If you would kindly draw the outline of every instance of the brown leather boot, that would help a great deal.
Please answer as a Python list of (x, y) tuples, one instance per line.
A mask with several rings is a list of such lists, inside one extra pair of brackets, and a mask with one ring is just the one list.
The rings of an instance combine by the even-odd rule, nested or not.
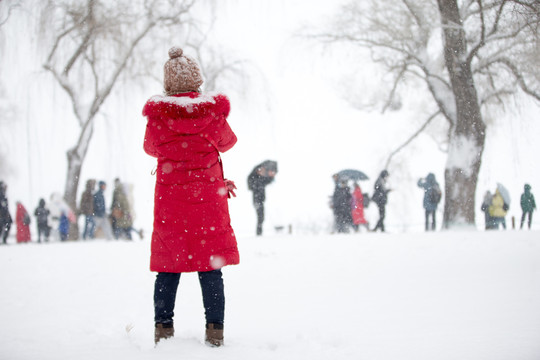
[(157, 345), (160, 340), (170, 338), (174, 336), (174, 329), (173, 324), (163, 324), (159, 323), (155, 325), (155, 344)]
[(206, 331), (205, 342), (208, 346), (215, 347), (219, 347), (224, 345), (224, 339), (223, 332), (224, 332), (223, 328), (223, 324), (211, 323), (207, 324), (206, 325)]

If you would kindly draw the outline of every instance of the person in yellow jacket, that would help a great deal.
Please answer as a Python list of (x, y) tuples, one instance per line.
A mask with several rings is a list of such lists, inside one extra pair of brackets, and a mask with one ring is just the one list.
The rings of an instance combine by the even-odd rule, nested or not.
[(489, 213), (492, 219), (495, 230), (499, 228), (499, 224), (502, 224), (504, 230), (506, 227), (505, 217), (507, 213), (508, 207), (498, 189), (497, 189), (494, 196), (493, 196), (491, 204), (489, 208)]

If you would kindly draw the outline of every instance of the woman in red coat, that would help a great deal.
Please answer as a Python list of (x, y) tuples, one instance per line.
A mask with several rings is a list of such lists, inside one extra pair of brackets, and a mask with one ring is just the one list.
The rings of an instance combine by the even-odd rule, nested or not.
[(352, 212), (353, 226), (356, 232), (357, 230), (358, 232), (360, 224), (364, 226), (369, 230), (369, 225), (365, 218), (364, 211), (364, 197), (361, 189), (359, 185), (355, 182), (354, 189), (352, 195), (352, 209), (351, 214)]
[(23, 205), (19, 202), (16, 203), (17, 208), (16, 213), (16, 221), (17, 229), (16, 238), (18, 243), (29, 242), (31, 241), (30, 226), (29, 228), (30, 222), (30, 217), (27, 211)]
[(236, 137), (226, 121), (230, 108), (229, 100), (222, 94), (202, 94), (199, 89), (203, 81), (198, 64), (179, 48), (173, 47), (169, 52), (170, 59), (164, 65), (164, 80), (165, 96), (154, 96), (144, 105), (143, 114), (148, 119), (143, 149), (150, 155), (157, 158), (157, 166), (154, 205), (154, 225), (152, 237), (150, 270), (157, 272), (154, 295), (155, 321), (155, 342), (174, 335), (173, 314), (176, 292), (181, 272), (198, 272), (203, 295), (206, 321), (206, 343), (212, 346), (223, 345), (224, 295), (221, 267), (239, 263), (239, 255), (235, 236), (230, 221), (227, 199), (234, 194), (234, 182), (224, 179), (222, 165), (219, 153), (229, 150), (236, 142)]

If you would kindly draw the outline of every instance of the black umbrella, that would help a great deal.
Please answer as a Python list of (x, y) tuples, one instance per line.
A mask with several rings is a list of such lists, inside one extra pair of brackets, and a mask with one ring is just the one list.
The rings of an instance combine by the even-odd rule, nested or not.
[[(253, 190), (253, 189), (262, 187), (263, 188), (274, 180), (274, 177), (278, 170), (277, 167), (277, 162), (272, 160), (267, 160), (253, 168), (251, 172), (248, 177), (248, 189)], [(273, 172), (273, 174), (269, 174), (269, 172)]]
[(355, 181), (368, 180), (368, 176), (364, 173), (358, 170), (350, 169), (344, 169), (346, 170), (342, 170), (336, 174), (338, 178), (339, 181), (344, 181), (351, 180)]
[(271, 160), (267, 160), (263, 162), (255, 167), (252, 172), (255, 173), (260, 169), (263, 168), (267, 171), (265, 173), (269, 171), (274, 171), (272, 172), (276, 173), (278, 172), (277, 163), (276, 161)]

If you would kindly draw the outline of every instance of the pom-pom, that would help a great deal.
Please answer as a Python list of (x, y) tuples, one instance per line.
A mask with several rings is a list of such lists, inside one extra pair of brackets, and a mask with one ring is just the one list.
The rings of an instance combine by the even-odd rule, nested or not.
[(173, 58), (181, 57), (183, 53), (183, 51), (181, 48), (177, 47), (173, 47), (168, 51), (170, 59), (175, 59)]

